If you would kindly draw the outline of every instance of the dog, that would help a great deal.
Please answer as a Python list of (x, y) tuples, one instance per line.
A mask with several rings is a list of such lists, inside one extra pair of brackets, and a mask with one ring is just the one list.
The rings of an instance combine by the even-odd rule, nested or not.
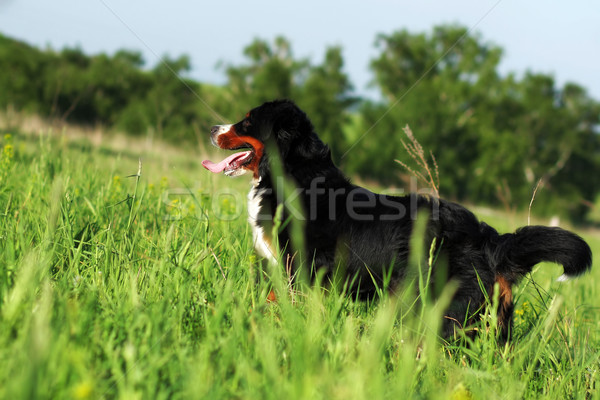
[[(371, 297), (384, 285), (391, 291), (398, 289), (409, 272), (411, 235), (419, 217), (425, 214), (425, 251), (437, 254), (438, 261), (432, 267), (432, 282), (457, 282), (457, 288), (444, 315), (443, 336), (450, 337), (480, 316), (497, 283), (499, 290), (498, 316), (501, 339), (508, 340), (512, 330), (513, 306), (512, 287), (538, 263), (546, 261), (562, 264), (564, 271), (562, 278), (578, 276), (591, 268), (592, 256), (590, 248), (580, 236), (558, 227), (525, 226), (512, 233), (500, 234), (461, 205), (432, 196), (412, 194), (400, 197), (377, 194), (353, 184), (333, 163), (329, 147), (321, 141), (307, 115), (291, 100), (275, 100), (253, 109), (239, 122), (229, 125), (218, 125), (211, 128), (211, 141), (217, 147), (228, 150), (242, 150), (217, 163), (206, 160), (202, 165), (211, 172), (234, 176), (248, 174), (252, 175), (252, 187), (248, 196), (248, 211), (256, 252), (271, 262), (294, 259), (290, 267), (292, 276), (305, 264), (313, 278), (320, 274), (328, 280), (342, 279), (347, 290), (358, 297)], [(301, 249), (294, 249), (291, 230), (294, 222), (300, 223)], [(288, 201), (281, 187), (285, 179), (296, 202)], [(279, 229), (274, 239), (272, 232), (279, 215)], [(304, 255), (302, 262), (298, 262), (298, 250)]]

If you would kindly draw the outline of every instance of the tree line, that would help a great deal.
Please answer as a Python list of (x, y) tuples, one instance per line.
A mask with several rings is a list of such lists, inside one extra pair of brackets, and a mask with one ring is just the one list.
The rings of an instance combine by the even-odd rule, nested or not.
[(502, 75), (498, 69), (503, 50), (461, 26), (436, 26), (431, 32), (415, 33), (404, 30), (379, 35), (374, 41), (378, 54), (370, 61), (373, 87), (380, 93), (378, 100), (358, 97), (344, 68), (343, 49), (338, 46), (326, 47), (321, 64), (295, 56), (290, 42), (282, 36), (271, 41), (255, 39), (244, 49), (244, 60), (237, 64), (222, 62), (219, 67), (227, 78), (225, 85), (215, 85), (186, 78), (192, 66), (189, 57), (165, 58), (153, 67), (147, 67), (139, 52), (122, 50), (112, 54), (87, 55), (79, 49), (39, 49), (0, 34), (0, 108), (11, 107), (50, 118), (82, 124), (98, 124), (135, 135), (150, 135), (177, 143), (200, 142), (211, 125), (221, 122), (219, 114), (228, 121), (237, 121), (250, 108), (275, 98), (292, 98), (307, 112), (323, 140), (330, 145), (335, 160), (346, 172), (386, 184), (404, 185), (409, 172), (393, 161), (397, 158), (411, 168), (418, 168), (404, 149), (404, 127), (408, 124), (423, 147), (434, 156), (440, 177), (440, 193), (443, 197), (493, 205), (505, 205), (526, 208), (539, 181), (542, 189), (536, 198), (536, 214), (562, 214), (581, 222), (600, 222), (600, 103), (589, 95), (583, 87), (570, 82), (560, 88), (551, 75), (532, 72)]

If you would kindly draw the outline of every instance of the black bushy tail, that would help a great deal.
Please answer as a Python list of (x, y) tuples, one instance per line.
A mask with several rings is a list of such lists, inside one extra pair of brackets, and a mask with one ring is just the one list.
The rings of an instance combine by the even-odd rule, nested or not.
[(500, 235), (500, 240), (494, 252), (494, 257), (498, 271), (513, 282), (532, 270), (535, 265), (543, 261), (552, 262), (563, 265), (564, 275), (558, 279), (562, 280), (580, 275), (590, 269), (592, 261), (592, 255), (590, 247), (581, 237), (573, 233), (557, 227), (533, 226), (528, 226), (518, 229), (515, 233)]

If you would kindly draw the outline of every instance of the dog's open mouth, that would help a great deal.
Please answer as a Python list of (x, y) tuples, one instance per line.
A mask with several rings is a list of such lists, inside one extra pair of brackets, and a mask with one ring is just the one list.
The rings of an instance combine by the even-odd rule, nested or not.
[(226, 175), (234, 175), (245, 165), (249, 164), (252, 160), (254, 156), (254, 150), (249, 150), (236, 153), (228, 157), (217, 163), (215, 163), (209, 160), (205, 160), (201, 163), (206, 169), (214, 173), (218, 173), (222, 172)]

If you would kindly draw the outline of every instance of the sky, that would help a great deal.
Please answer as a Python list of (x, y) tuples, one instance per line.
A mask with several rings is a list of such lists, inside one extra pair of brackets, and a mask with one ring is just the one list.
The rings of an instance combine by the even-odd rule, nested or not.
[(227, 0), (195, 1), (171, 0), (0, 0), (0, 33), (43, 48), (79, 47), (89, 54), (104, 52), (112, 53), (123, 48), (141, 51), (147, 64), (153, 66), (165, 55), (176, 57), (183, 54), (189, 55), (192, 63), (191, 77), (200, 81), (220, 84), (225, 82), (224, 71), (216, 67), (220, 61), (235, 64), (243, 61), (242, 49), (256, 37), (269, 40), (283, 34), (292, 44), (294, 58), (308, 58), (314, 63), (320, 63), (328, 45), (342, 45), (346, 69), (358, 95), (374, 94), (367, 86), (373, 77), (367, 65), (377, 53), (374, 43), (377, 34), (406, 29), (412, 32), (430, 32), (434, 25), (454, 23), (462, 25), (480, 34), (483, 40), (502, 47), (505, 52), (499, 70), (504, 74), (513, 72), (520, 76), (527, 70), (553, 75), (560, 86), (567, 82), (575, 82), (586, 88), (592, 97), (600, 100), (600, 2), (593, 0), (572, 0), (568, 2), (552, 0), (477, 0), (448, 2), (372, 0), (368, 1), (306, 0), (292, 2), (268, 0), (238, 1)]

